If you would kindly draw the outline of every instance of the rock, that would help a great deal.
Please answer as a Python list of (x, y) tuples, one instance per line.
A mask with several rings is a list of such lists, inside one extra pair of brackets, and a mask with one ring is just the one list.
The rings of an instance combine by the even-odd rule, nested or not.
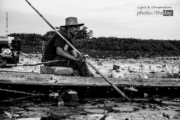
[(86, 104), (82, 106), (79, 107), (88, 108), (88, 109), (91, 108), (97, 108), (99, 106), (96, 105)]
[(42, 111), (27, 111), (29, 112), (23, 111), (25, 112), (20, 115), (23, 117), (46, 117), (47, 115), (47, 113)]
[(120, 116), (114, 115), (116, 116), (108, 116), (104, 119), (107, 120), (125, 120), (126, 118), (127, 117)]
[(98, 61), (97, 64), (98, 65), (102, 66), (103, 65), (101, 61)]
[(124, 78), (124, 73), (118, 72), (118, 73), (114, 70), (112, 70), (112, 77), (115, 78)]
[(127, 112), (134, 111), (134, 109), (133, 108), (129, 106), (130, 107), (127, 106), (125, 107), (114, 107), (111, 109), (116, 110), (123, 112)]
[(169, 110), (160, 110), (160, 112), (164, 115), (162, 116), (167, 116), (165, 117), (169, 116), (170, 119), (171, 117), (172, 115), (173, 117), (176, 116), (180, 115), (178, 114), (180, 113), (175, 111)]
[(95, 118), (95, 120), (96, 120), (103, 117), (105, 115), (101, 114), (91, 114), (87, 116), (88, 120), (89, 118), (92, 119), (90, 118)]
[(68, 89), (67, 89), (63, 91), (58, 98), (58, 99), (62, 100), (61, 99), (65, 102), (78, 102), (79, 100), (78, 93), (76, 91)]
[(91, 113), (99, 113), (100, 114), (107, 113), (109, 111), (102, 109), (84, 109), (84, 111)]
[(116, 65), (113, 65), (113, 70), (117, 70), (120, 69), (120, 66)]
[(41, 117), (35, 117), (31, 118), (21, 118), (15, 120), (41, 120)]
[(72, 119), (75, 120), (73, 119), (78, 120), (83, 120), (87, 118), (87, 116), (83, 115), (72, 115), (68, 117)]
[(42, 111), (46, 112), (50, 111), (50, 109), (45, 107), (30, 107), (26, 109), (29, 109), (27, 110), (36, 111)]

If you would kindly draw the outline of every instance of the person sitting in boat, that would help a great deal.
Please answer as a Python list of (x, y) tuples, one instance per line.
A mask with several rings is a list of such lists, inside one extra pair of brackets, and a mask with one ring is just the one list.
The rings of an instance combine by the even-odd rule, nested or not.
[[(82, 76), (91, 76), (91, 74), (88, 69), (87, 65), (82, 55), (77, 53), (77, 52), (70, 47), (58, 34), (55, 34), (47, 43), (45, 47), (44, 54), (42, 58), (42, 62), (45, 62), (55, 60), (59, 60), (58, 62), (48, 63), (47, 63), (43, 65), (50, 66), (56, 66), (71, 67), (76, 69), (79, 71), (79, 75)], [(72, 45), (72, 39), (76, 36), (78, 31), (81, 28), (79, 27), (84, 25), (83, 23), (78, 25), (78, 21), (76, 17), (69, 17), (65, 19), (66, 25), (60, 27), (59, 33), (65, 37)]]

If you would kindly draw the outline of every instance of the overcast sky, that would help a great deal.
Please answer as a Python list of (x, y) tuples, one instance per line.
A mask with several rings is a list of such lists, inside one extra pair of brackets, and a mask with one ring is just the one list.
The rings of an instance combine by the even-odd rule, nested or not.
[[(129, 38), (154, 39), (175, 39), (180, 40), (180, 0), (28, 0), (49, 22), (55, 27), (65, 24), (65, 17), (78, 17), (78, 23), (85, 23), (89, 30), (93, 30), (94, 34), (94, 37), (112, 37)], [(0, 0), (0, 36), (6, 35), (6, 29), (8, 29), (8, 33), (33, 33), (44, 34), (51, 29), (35, 11), (27, 4), (25, 0)], [(147, 15), (137, 16), (137, 11), (141, 10), (137, 7), (146, 6), (152, 7), (153, 6), (158, 7), (162, 7), (166, 6), (171, 8), (166, 10), (173, 10), (173, 16), (160, 16), (156, 15), (150, 16)], [(142, 9), (145, 11), (152, 11), (157, 10), (161, 11), (166, 9), (153, 9)]]

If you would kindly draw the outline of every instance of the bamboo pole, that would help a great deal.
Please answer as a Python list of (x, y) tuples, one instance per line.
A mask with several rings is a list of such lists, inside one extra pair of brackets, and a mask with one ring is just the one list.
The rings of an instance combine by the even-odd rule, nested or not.
[(40, 16), (52, 29), (62, 38), (63, 38), (64, 42), (65, 40), (67, 44), (68, 42), (68, 45), (72, 47), (77, 53), (81, 54), (69, 41), (56, 30), (56, 28), (51, 25), (43, 16), (44, 15), (40, 15), (42, 14), (40, 13), (36, 10), (37, 9), (33, 7), (31, 3), (27, 0), (25, 1), (37, 12)]
[[(81, 54), (69, 41), (58, 32), (55, 28), (56, 27), (54, 27), (40, 14), (31, 4), (28, 0), (25, 1), (35, 10), (46, 23), (60, 36), (66, 43), (74, 49), (77, 53)], [(109, 81), (108, 78), (104, 76), (101, 72), (94, 67), (90, 62), (86, 61), (86, 63), (87, 63), (96, 71), (111, 85), (118, 93), (124, 97), (129, 101), (131, 101), (130, 98), (129, 98), (117, 87), (111, 82), (110, 83), (110, 79)]]
[(125, 95), (116, 85), (111, 82), (110, 81), (107, 77), (106, 77), (97, 69), (89, 62), (87, 61), (88, 64), (96, 71), (110, 84), (117, 92), (129, 101), (131, 101), (130, 98)]

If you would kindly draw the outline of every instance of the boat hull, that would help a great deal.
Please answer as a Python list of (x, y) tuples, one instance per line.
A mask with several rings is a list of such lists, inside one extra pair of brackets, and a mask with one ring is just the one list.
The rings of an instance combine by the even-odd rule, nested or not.
[[(6, 72), (1, 72), (0, 75), (0, 86), (1, 92), (8, 92), (2, 90), (11, 90), (22, 91), (32, 93), (43, 93), (48, 94), (52, 92), (60, 92), (66, 89), (71, 89), (77, 91), (80, 97), (118, 97), (120, 96), (103, 78), (99, 77), (98, 78), (94, 77), (85, 77), (63, 76), (59, 76), (46, 74), (28, 73)], [(109, 80), (113, 83), (120, 89), (128, 95), (131, 95), (131, 97), (144, 97), (144, 93), (145, 93), (153, 95), (159, 94), (157, 95), (180, 96), (178, 91), (180, 90), (180, 79), (178, 78), (161, 78), (139, 79), (123, 79), (109, 78)], [(138, 91), (139, 92), (128, 89), (129, 87), (133, 87), (138, 90)]]

